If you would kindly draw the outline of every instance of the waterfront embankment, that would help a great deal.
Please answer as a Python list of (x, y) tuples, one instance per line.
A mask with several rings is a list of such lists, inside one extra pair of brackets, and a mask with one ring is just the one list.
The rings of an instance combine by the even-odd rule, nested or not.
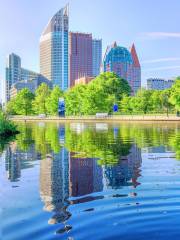
[(105, 122), (120, 121), (173, 121), (180, 121), (180, 117), (178, 117), (175, 115), (171, 115), (167, 116), (163, 115), (114, 115), (110, 116), (103, 117), (91, 116), (69, 116), (65, 117), (49, 116), (45, 117), (37, 116), (11, 116), (10, 119), (14, 121), (50, 121), (69, 122), (76, 121), (80, 122), (101, 121)]

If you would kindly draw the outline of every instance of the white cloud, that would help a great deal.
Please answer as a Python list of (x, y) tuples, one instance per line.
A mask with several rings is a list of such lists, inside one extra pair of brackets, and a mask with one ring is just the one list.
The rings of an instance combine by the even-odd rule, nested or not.
[(161, 58), (157, 59), (147, 60), (141, 62), (142, 64), (151, 63), (156, 63), (167, 62), (176, 61), (180, 61), (180, 56), (179, 58), (177, 57), (171, 57), (167, 58)]
[(180, 32), (144, 32), (146, 33), (141, 33), (141, 37), (150, 39), (154, 40), (158, 39), (173, 38), (180, 38)]
[(179, 69), (180, 71), (180, 65), (176, 66), (171, 66), (159, 67), (146, 69), (142, 69), (143, 72), (147, 72), (160, 71), (168, 70), (175, 69)]

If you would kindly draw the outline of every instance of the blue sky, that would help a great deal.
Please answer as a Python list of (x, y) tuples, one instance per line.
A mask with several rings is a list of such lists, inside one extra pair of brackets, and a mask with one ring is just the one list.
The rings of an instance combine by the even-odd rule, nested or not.
[[(90, 32), (95, 37), (103, 39), (103, 51), (110, 44), (116, 40), (119, 45), (129, 47), (134, 41), (142, 67), (142, 81), (145, 86), (145, 80), (149, 77), (161, 77), (168, 78), (175, 77), (180, 74), (180, 18), (179, 14), (180, 4), (180, 0), (151, 0), (149, 1), (143, 0), (69, 0), (70, 8), (70, 30), (75, 31)], [(49, 19), (62, 7), (68, 2), (64, 0), (0, 0), (0, 28), (1, 32), (0, 39), (0, 80), (4, 79), (5, 58), (8, 53), (14, 52), (21, 56), (23, 67), (28, 68), (32, 70), (39, 71), (39, 39), (41, 34)]]

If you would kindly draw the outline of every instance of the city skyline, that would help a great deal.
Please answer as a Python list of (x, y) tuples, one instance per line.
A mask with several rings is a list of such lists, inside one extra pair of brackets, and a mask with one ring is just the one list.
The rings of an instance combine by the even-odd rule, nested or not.
[[(175, 24), (178, 19), (178, 15), (175, 10), (180, 4), (177, 0), (165, 4), (162, 0), (157, 1), (153, 0), (154, 3), (145, 3), (141, 0), (136, 1), (136, 4), (131, 1), (120, 1), (114, 0), (110, 6), (107, 1), (99, 1), (98, 3), (94, 1), (88, 2), (82, 0), (78, 2), (73, 1), (69, 1), (70, 7), (70, 25), (69, 30), (74, 31), (89, 32), (98, 38), (102, 38), (103, 42), (103, 55), (107, 45), (114, 41), (118, 42), (120, 46), (130, 47), (131, 42), (135, 42), (136, 47), (142, 67), (142, 85), (145, 85), (147, 78), (152, 77), (171, 78), (179, 75), (180, 69), (180, 51), (177, 46), (178, 46), (180, 35), (178, 26)], [(31, 3), (24, 3), (20, 0), (15, 3), (9, 0), (0, 7), (0, 12), (2, 17), (8, 14), (9, 18), (7, 18), (6, 24), (0, 23), (1, 28), (4, 33), (4, 37), (0, 40), (0, 77), (1, 83), (5, 76), (4, 68), (5, 64), (5, 56), (9, 53), (14, 52), (21, 56), (24, 63), (24, 67), (39, 72), (39, 53), (38, 48), (39, 40), (42, 30), (50, 17), (67, 3), (67, 1), (62, 1), (46, 2), (43, 8), (43, 13), (40, 17), (38, 13), (42, 1), (31, 1)], [(113, 13), (110, 19), (106, 16), (107, 8)], [(33, 19), (29, 16), (32, 14), (24, 14), (28, 8), (29, 12), (33, 11)], [(17, 24), (11, 24), (13, 17), (16, 17)], [(11, 2), (12, 12), (8, 7)], [(169, 16), (169, 11), (173, 12), (173, 15)], [(123, 9), (120, 15), (118, 9)], [(142, 14), (137, 14), (140, 9)], [(97, 10), (101, 7), (101, 11)], [(18, 14), (21, 17), (17, 18)], [(153, 13), (149, 15), (146, 13)], [(21, 20), (23, 16), (24, 21)], [(28, 41), (30, 37), (31, 41)], [(36, 28), (34, 27), (36, 23)]]

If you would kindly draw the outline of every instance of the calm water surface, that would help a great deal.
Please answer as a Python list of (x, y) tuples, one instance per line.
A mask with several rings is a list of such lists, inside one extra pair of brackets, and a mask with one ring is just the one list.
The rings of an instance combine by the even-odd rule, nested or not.
[(150, 123), (115, 124), (97, 123), (93, 124), (75, 123), (64, 124), (39, 122), (28, 124), (19, 124), (20, 134), (9, 145), (1, 146), (1, 164), (2, 172), (1, 176), (2, 190), (1, 198), (2, 212), (2, 240), (47, 240), (52, 239), (85, 240), (113, 239), (134, 240), (159, 240), (180, 239), (180, 125), (173, 123), (154, 124)]

